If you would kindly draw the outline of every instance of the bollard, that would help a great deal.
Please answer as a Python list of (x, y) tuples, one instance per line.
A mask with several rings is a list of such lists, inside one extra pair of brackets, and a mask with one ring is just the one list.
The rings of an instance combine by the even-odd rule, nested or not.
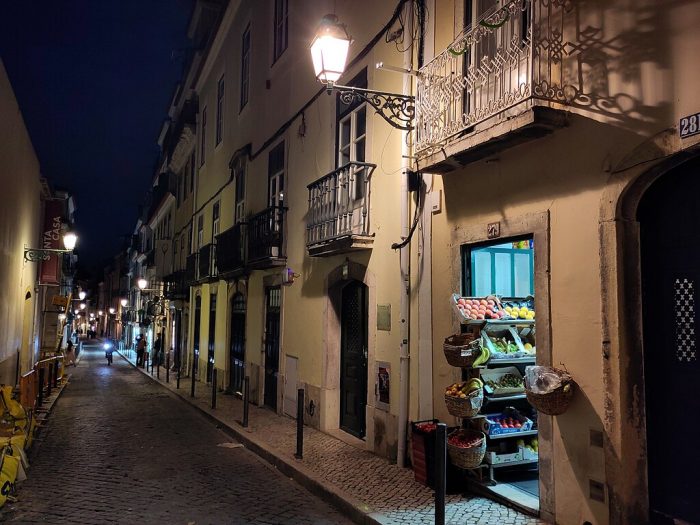
[(195, 367), (193, 362), (191, 374), (191, 389), (190, 396), (194, 398), (195, 396), (195, 371), (196, 373)]
[(299, 459), (303, 459), (303, 434), (304, 412), (304, 397), (305, 393), (304, 389), (298, 389), (297, 404), (297, 440), (295, 458)]
[(169, 383), (170, 361), (170, 352), (168, 352), (166, 356), (166, 383)]
[(447, 460), (446, 455), (446, 423), (438, 423), (435, 436), (436, 441), (435, 446), (435, 525), (445, 525), (445, 508), (446, 486), (446, 464)]
[(51, 396), (53, 379), (52, 375), (53, 371), (53, 367), (51, 365), (47, 367), (48, 371), (47, 391), (46, 393), (47, 397)]
[(216, 404), (217, 382), (217, 369), (213, 367), (212, 374), (212, 391), (211, 404), (211, 408), (214, 409), (216, 408)]
[(249, 403), (250, 383), (249, 376), (244, 376), (244, 387), (243, 410), (243, 416), (242, 427), (248, 427)]
[(180, 387), (180, 381), (181, 375), (180, 370), (180, 366), (178, 366), (177, 370), (176, 385), (176, 389), (179, 389)]
[(39, 386), (38, 391), (37, 406), (41, 406), (43, 403), (43, 393), (44, 385), (45, 371), (44, 367), (40, 366), (38, 372), (38, 380)]
[(56, 360), (53, 365), (54, 367), (54, 372), (53, 377), (54, 383), (53, 381), (53, 386), (57, 388), (58, 386), (58, 373), (59, 367), (58, 360)]
[(158, 356), (156, 366), (157, 378), (159, 381), (160, 377), (160, 359)]

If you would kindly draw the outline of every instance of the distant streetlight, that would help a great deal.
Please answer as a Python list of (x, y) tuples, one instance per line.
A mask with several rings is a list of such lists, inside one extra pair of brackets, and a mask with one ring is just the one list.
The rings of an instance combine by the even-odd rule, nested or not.
[(111, 314), (115, 314), (116, 311), (114, 307), (110, 307), (109, 309), (109, 313)]
[(99, 310), (98, 313), (99, 316), (102, 316), (104, 312), (101, 310)]
[(86, 303), (83, 302), (82, 304), (81, 302), (79, 306), (81, 310), (84, 310), (86, 307), (87, 306)]
[(140, 290), (142, 290), (146, 289), (148, 283), (146, 279), (142, 277), (138, 279), (137, 284)]
[(120, 303), (122, 307), (126, 307), (128, 303), (128, 300), (126, 298), (122, 298), (120, 301)]
[(86, 292), (82, 290), (78, 293), (78, 296), (81, 301), (85, 299), (86, 297)]

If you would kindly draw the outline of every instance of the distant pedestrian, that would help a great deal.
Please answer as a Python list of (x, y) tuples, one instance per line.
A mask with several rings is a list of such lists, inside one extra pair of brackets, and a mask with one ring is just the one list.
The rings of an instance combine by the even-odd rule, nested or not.
[(137, 356), (137, 360), (136, 367), (144, 367), (144, 359), (146, 348), (146, 342), (145, 338), (141, 335), (137, 341), (136, 350)]
[(75, 368), (76, 364), (75, 360), (76, 358), (75, 351), (73, 342), (69, 339), (65, 351), (65, 366), (73, 365)]

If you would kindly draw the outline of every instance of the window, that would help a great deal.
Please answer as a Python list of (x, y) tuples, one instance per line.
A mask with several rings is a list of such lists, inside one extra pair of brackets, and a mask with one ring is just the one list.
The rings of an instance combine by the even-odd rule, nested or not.
[(268, 196), (268, 205), (271, 207), (280, 207), (284, 205), (284, 162), (285, 158), (284, 141), (282, 141), (269, 153), (268, 166)]
[(205, 106), (202, 111), (201, 123), (200, 132), (201, 136), (200, 149), (200, 166), (204, 165), (205, 161), (206, 147), (206, 136), (207, 114), (207, 109)]
[(234, 223), (238, 223), (243, 221), (245, 216), (245, 210), (246, 160), (244, 156), (240, 156), (233, 162), (233, 175), (235, 183), (235, 210)]
[(212, 234), (212, 242), (216, 242), (216, 235), (218, 235), (220, 230), (220, 203), (218, 200), (213, 207), (213, 213), (212, 217), (213, 221)]
[[(356, 102), (348, 105), (344, 104), (338, 98), (337, 115), (337, 127), (338, 131), (337, 148), (337, 168), (352, 162), (366, 162), (367, 124), (367, 104)], [(351, 199), (361, 199), (365, 192), (365, 168), (352, 170), (349, 190)], [(352, 86), (363, 88), (367, 87), (366, 69), (348, 84)]]
[(509, 297), (525, 297), (534, 294), (534, 253), (532, 237), (505, 242), (503, 241), (477, 247), (462, 247), (463, 294), (478, 297), (494, 294)]
[(274, 25), (274, 53), (273, 62), (277, 60), (287, 48), (288, 36), (288, 0), (275, 0)]
[(204, 217), (205, 216), (201, 215), (198, 217), (197, 238), (197, 249), (201, 248), (203, 244), (203, 221)]
[(241, 82), (240, 105), (241, 111), (247, 103), (249, 95), (250, 73), (251, 43), (250, 24), (244, 31), (242, 38), (241, 57)]
[(223, 130), (223, 125), (224, 113), (223, 109), (224, 101), (224, 75), (222, 75), (218, 82), (217, 87), (217, 111), (216, 120), (216, 145), (220, 144), (222, 140)]

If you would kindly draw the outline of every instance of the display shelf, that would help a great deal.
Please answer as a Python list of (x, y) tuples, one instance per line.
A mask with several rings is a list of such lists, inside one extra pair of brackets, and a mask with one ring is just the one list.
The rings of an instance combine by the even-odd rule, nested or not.
[(487, 465), (492, 469), (513, 466), (518, 466), (530, 464), (538, 463), (538, 459), (531, 459), (527, 460), (522, 460), (504, 463), (492, 464)]
[(493, 402), (512, 401), (517, 400), (526, 399), (526, 393), (518, 394), (499, 396), (494, 396), (484, 395), (484, 399), (489, 402)]
[(534, 364), (536, 361), (536, 357), (534, 356), (532, 357), (521, 358), (505, 359), (492, 359), (488, 361), (488, 365), (507, 365), (530, 364)]
[(464, 318), (463, 315), (459, 322), (464, 325), (483, 327), (484, 325), (499, 326), (530, 326), (535, 324), (535, 319), (510, 319), (512, 320), (500, 319), (496, 320), (492, 319), (481, 319), (477, 320)]
[(486, 434), (488, 439), (492, 440), (497, 439), (530, 436), (539, 434), (537, 429), (527, 431), (510, 433), (506, 434), (493, 435), (493, 436)]

